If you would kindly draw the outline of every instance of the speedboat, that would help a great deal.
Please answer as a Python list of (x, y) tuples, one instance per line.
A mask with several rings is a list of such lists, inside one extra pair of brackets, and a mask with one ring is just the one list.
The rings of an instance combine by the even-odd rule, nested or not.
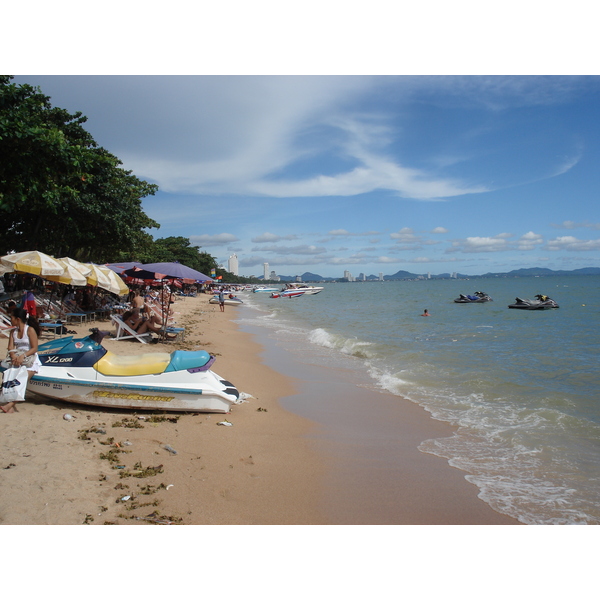
[(281, 291), (294, 290), (299, 290), (303, 291), (305, 295), (312, 295), (316, 294), (320, 292), (324, 289), (323, 287), (309, 286), (305, 284), (301, 283), (291, 283), (286, 285), (286, 289)]
[(535, 295), (536, 300), (524, 299), (517, 297), (515, 303), (508, 305), (508, 308), (528, 310), (543, 310), (555, 308), (559, 308), (559, 305), (552, 299), (545, 295)]
[[(230, 297), (225, 297), (224, 302), (224, 304), (229, 305), (238, 305), (243, 304), (242, 300), (238, 298), (233, 296), (228, 296)], [(209, 300), (209, 304), (219, 304), (219, 300), (218, 296), (214, 296)]]
[(289, 289), (275, 292), (270, 295), (270, 298), (288, 298), (297, 297), (305, 295), (305, 291), (300, 289), (296, 290), (297, 289)]
[(102, 339), (106, 334), (92, 328), (91, 335), (81, 338), (66, 337), (41, 344), (37, 350), (42, 366), (28, 384), (28, 389), (42, 396), (53, 399), (89, 405), (108, 407), (173, 411), (229, 413), (232, 406), (241, 402), (239, 393), (233, 384), (223, 379), (210, 369), (216, 358), (205, 351), (175, 351), (171, 353), (151, 353), (129, 356), (112, 353), (102, 346)]
[(453, 301), (456, 303), (481, 303), (485, 302), (492, 301), (492, 299), (487, 293), (481, 292), (475, 292), (475, 295), (468, 295), (460, 294), (460, 296)]
[(260, 292), (268, 292), (270, 293), (279, 291), (278, 288), (272, 287), (260, 286), (258, 287), (253, 289), (254, 294), (255, 293)]

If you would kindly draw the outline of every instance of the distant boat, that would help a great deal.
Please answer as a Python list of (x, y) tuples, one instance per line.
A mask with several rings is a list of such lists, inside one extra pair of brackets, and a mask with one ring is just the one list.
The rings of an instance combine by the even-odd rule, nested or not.
[(291, 283), (287, 284), (285, 290), (281, 291), (296, 290), (303, 291), (304, 294), (308, 295), (312, 295), (316, 294), (320, 292), (324, 289), (323, 287), (309, 286), (305, 284), (301, 283)]
[(288, 290), (277, 291), (271, 294), (270, 298), (286, 298), (299, 297), (304, 295), (307, 293), (303, 290), (288, 289)]
[(460, 296), (453, 301), (456, 303), (481, 303), (485, 302), (492, 301), (492, 298), (487, 294), (483, 292), (475, 292), (475, 295), (468, 295), (460, 294)]
[(559, 305), (554, 300), (547, 296), (539, 294), (535, 296), (536, 300), (524, 299), (517, 297), (515, 302), (507, 307), (513, 309), (532, 310), (543, 310), (555, 308), (559, 308)]
[(279, 291), (279, 289), (274, 287), (259, 286), (259, 287), (253, 289), (253, 292), (266, 292), (270, 293)]

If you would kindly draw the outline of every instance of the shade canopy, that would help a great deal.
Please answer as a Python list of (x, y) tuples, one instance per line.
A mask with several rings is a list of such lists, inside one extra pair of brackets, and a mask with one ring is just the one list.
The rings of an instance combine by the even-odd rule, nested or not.
[(27, 273), (42, 276), (50, 275), (54, 276), (64, 274), (64, 266), (51, 256), (38, 251), (26, 251), (21, 253), (9, 254), (1, 257), (0, 261), (4, 266), (8, 268), (7, 272), (13, 271), (19, 273)]
[(56, 259), (64, 268), (63, 274), (59, 275), (48, 275), (42, 276), (48, 280), (64, 284), (68, 284), (74, 286), (87, 286), (87, 280), (86, 276), (73, 266), (62, 259)]
[(196, 281), (212, 281), (212, 279), (200, 272), (179, 263), (173, 262), (171, 263), (158, 263), (144, 264), (127, 269), (122, 273), (131, 277), (142, 279), (186, 279)]
[(105, 266), (115, 272), (119, 274), (123, 273), (124, 270), (130, 269), (136, 266), (141, 266), (141, 263), (137, 262), (121, 262), (123, 263), (118, 263), (106, 264)]

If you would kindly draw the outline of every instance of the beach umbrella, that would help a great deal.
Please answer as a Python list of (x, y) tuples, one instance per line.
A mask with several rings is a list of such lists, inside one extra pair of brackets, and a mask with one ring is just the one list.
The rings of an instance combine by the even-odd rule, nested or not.
[(56, 259), (57, 262), (63, 266), (64, 272), (59, 275), (49, 275), (43, 276), (45, 279), (56, 282), (76, 286), (87, 286), (87, 278), (77, 269), (63, 260), (65, 259)]
[(86, 278), (91, 272), (91, 268), (87, 265), (81, 262), (76, 260), (69, 257), (63, 257), (59, 259), (63, 262), (76, 269)]
[(100, 287), (104, 289), (109, 290), (111, 286), (111, 281), (106, 274), (101, 270), (99, 265), (97, 265), (90, 263), (85, 263), (85, 266), (91, 270), (87, 276), (87, 283), (95, 287)]
[(1, 256), (0, 263), (18, 273), (27, 273), (35, 275), (44, 276), (51, 275), (49, 276), (62, 275), (64, 271), (64, 267), (54, 258), (48, 255), (38, 251), (28, 251)]
[(124, 271), (126, 275), (143, 279), (187, 279), (195, 281), (212, 281), (212, 279), (200, 272), (190, 268), (180, 263), (174, 262), (169, 263), (159, 263), (143, 264)]
[(106, 275), (109, 280), (111, 284), (109, 291), (119, 296), (121, 296), (129, 293), (130, 289), (119, 275), (112, 270), (105, 266), (99, 266), (100, 270)]
[(128, 269), (142, 265), (138, 262), (122, 262), (120, 263), (116, 263), (108, 264), (104, 265), (115, 272), (119, 274)]

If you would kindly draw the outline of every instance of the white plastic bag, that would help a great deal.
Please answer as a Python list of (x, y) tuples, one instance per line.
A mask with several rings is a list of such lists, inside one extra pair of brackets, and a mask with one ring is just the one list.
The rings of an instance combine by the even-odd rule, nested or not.
[(3, 372), (3, 377), (2, 386), (0, 394), (0, 402), (24, 401), (28, 378), (27, 366), (23, 365), (20, 367), (12, 367)]

